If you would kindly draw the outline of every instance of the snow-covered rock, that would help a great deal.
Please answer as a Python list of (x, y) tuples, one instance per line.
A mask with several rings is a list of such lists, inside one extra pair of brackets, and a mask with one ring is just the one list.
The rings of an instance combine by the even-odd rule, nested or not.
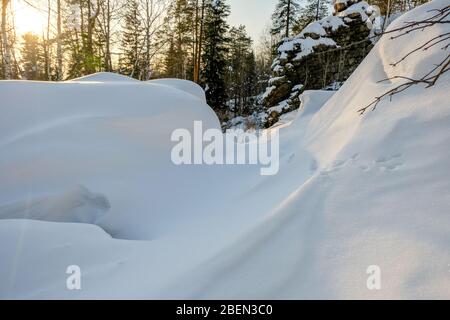
[(373, 45), (369, 38), (372, 33), (372, 23), (376, 17), (372, 8), (367, 2), (358, 0), (348, 0), (341, 3), (343, 10), (333, 15), (309, 24), (297, 35), (284, 41), (278, 48), (278, 55), (272, 65), (273, 79), (269, 81), (270, 90), (266, 91), (263, 102), (267, 109), (274, 110), (287, 99), (293, 86), (297, 84), (303, 85), (305, 89), (323, 89), (335, 83), (341, 83), (347, 79), (369, 52)]

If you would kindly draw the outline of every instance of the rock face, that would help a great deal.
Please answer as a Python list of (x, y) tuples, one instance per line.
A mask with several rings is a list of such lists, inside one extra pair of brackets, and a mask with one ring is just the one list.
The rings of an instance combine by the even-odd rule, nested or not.
[(269, 82), (269, 86), (263, 97), (263, 104), (268, 110), (267, 114), (272, 114), (271, 118), (277, 117), (274, 112), (279, 114), (293, 110), (299, 107), (300, 103), (298, 96), (305, 90), (312, 90), (328, 88), (338, 86), (348, 78), (358, 66), (372, 48), (374, 44), (369, 40), (375, 15), (373, 8), (364, 1), (356, 0), (334, 0), (335, 14), (310, 24), (298, 35), (285, 41), (278, 49), (278, 55), (272, 66), (273, 77)]

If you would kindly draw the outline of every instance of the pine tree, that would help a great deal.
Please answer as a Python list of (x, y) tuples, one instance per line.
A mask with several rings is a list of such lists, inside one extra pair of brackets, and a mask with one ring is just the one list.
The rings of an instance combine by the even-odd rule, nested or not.
[(43, 45), (37, 35), (31, 33), (27, 33), (23, 35), (23, 45), (21, 49), (22, 64), (23, 74), (23, 78), (29, 80), (48, 80), (46, 77), (44, 56), (43, 51)]
[(95, 31), (98, 15), (99, 17), (101, 6), (99, 5), (103, 2), (95, 0), (86, 0), (86, 31), (83, 35), (84, 39), (84, 67), (85, 74), (90, 74), (94, 73), (100, 69), (101, 65), (101, 58), (97, 51), (98, 47), (98, 42), (95, 36)]
[(64, 11), (63, 24), (65, 37), (63, 37), (63, 47), (65, 48), (68, 55), (67, 59), (66, 74), (67, 78), (71, 79), (79, 77), (83, 75), (83, 57), (81, 35), (83, 29), (81, 23), (82, 22), (81, 15), (81, 7), (79, 1), (75, 0), (65, 0), (66, 10)]
[[(64, 20), (60, 22), (64, 25), (64, 30), (61, 30), (62, 35), (61, 51), (63, 43), (67, 49), (69, 57), (67, 68), (67, 74), (68, 78), (78, 77), (96, 72), (102, 70), (102, 57), (100, 53), (100, 49), (102, 42), (97, 31), (98, 24), (97, 24), (103, 1), (85, 0), (66, 0), (64, 6), (66, 10)], [(56, 43), (58, 40), (58, 35), (56, 35)], [(55, 78), (62, 77), (57, 74)], [(59, 62), (57, 61), (57, 70)]]
[(272, 21), (273, 25), (271, 31), (273, 35), (282, 35), (287, 38), (289, 37), (293, 26), (293, 24), (297, 17), (300, 8), (298, 0), (279, 0), (276, 6), (275, 11), (272, 16)]
[(226, 85), (225, 81), (227, 62), (227, 54), (228, 50), (227, 45), (228, 41), (227, 37), (228, 25), (226, 20), (230, 13), (230, 7), (225, 2), (225, 0), (210, 0), (207, 4), (204, 31), (204, 47), (202, 57), (203, 63), (202, 78), (201, 80), (206, 92), (207, 101), (212, 108), (216, 110), (220, 110), (225, 106), (227, 99)]
[[(169, 39), (170, 46), (166, 57), (166, 68), (167, 76), (170, 77), (186, 79), (193, 79), (193, 58), (194, 60), (193, 45), (194, 31), (193, 29), (195, 21), (194, 12), (194, 8), (191, 2), (187, 0), (174, 0), (169, 10), (168, 18), (166, 20), (169, 27), (166, 32)], [(167, 64), (169, 61), (171, 65)]]
[(126, 2), (125, 9), (123, 30), (123, 34), (121, 44), (121, 49), (122, 53), (120, 63), (121, 73), (140, 80), (143, 75), (142, 60), (142, 43), (143, 28), (139, 13), (140, 8), (138, 0), (131, 0)]
[(248, 58), (251, 53), (251, 48), (252, 42), (251, 38), (247, 35), (245, 27), (241, 25), (242, 26), (231, 28), (229, 34), (229, 48), (228, 63), (227, 86), (227, 91), (229, 94), (229, 98), (233, 100), (234, 109), (241, 115), (244, 111), (244, 102), (246, 99), (245, 84), (247, 73), (247, 68)]
[(330, 0), (307, 0), (307, 4), (299, 10), (299, 16), (297, 21), (296, 21), (293, 29), (294, 33), (299, 33), (309, 24), (313, 22), (321, 19), (329, 15), (328, 7)]
[(169, 41), (168, 49), (166, 53), (164, 64), (165, 68), (165, 74), (164, 72), (165, 77), (172, 78), (173, 76), (174, 78), (177, 73), (177, 68), (176, 53), (175, 46), (173, 38), (170, 38)]
[(249, 114), (253, 112), (255, 101), (254, 97), (258, 91), (258, 81), (257, 68), (255, 54), (253, 51), (246, 55), (245, 62), (245, 74), (243, 86), (244, 97), (244, 101), (243, 105), (244, 109), (243, 112)]

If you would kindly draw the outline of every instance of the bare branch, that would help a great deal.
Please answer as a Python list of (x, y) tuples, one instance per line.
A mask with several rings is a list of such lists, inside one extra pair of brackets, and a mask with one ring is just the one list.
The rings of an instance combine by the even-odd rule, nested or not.
[[(399, 75), (378, 81), (379, 83), (392, 80), (406, 80), (392, 89), (377, 97), (368, 105), (358, 110), (361, 115), (365, 114), (369, 110), (374, 111), (382, 100), (389, 97), (391, 101), (393, 96), (406, 90), (415, 85), (424, 84), (428, 88), (433, 87), (443, 75), (450, 70), (450, 54), (448, 54), (440, 63), (436, 65), (421, 78), (417, 79)], [(450, 23), (450, 20), (445, 20), (450, 14), (450, 5), (440, 9), (433, 9), (428, 12), (437, 12), (432, 16), (424, 20), (416, 21), (411, 21), (405, 22), (405, 25), (382, 33), (387, 34), (398, 33), (390, 37), (391, 40), (397, 39), (413, 32), (421, 30), (422, 31), (434, 25)], [(409, 52), (397, 61), (390, 65), (394, 67), (403, 62), (412, 55), (420, 51), (425, 51), (443, 42), (447, 42), (442, 49), (446, 50), (450, 45), (450, 32), (446, 32), (432, 38), (413, 50)]]

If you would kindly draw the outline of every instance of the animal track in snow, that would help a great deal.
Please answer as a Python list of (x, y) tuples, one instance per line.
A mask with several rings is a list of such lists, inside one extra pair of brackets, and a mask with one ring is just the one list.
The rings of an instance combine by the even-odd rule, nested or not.
[(377, 169), (383, 172), (388, 171), (395, 171), (402, 167), (404, 162), (400, 161), (404, 154), (399, 153), (388, 156), (381, 156), (374, 160), (372, 165), (368, 165), (361, 161), (360, 160), (360, 153), (356, 153), (346, 160), (336, 160), (328, 167), (320, 171), (321, 176), (329, 176), (333, 174), (338, 172), (349, 164), (356, 166), (363, 172), (368, 172), (373, 169)]
[(398, 160), (404, 156), (400, 153), (385, 157), (381, 157), (376, 160), (375, 159), (375, 164), (378, 165), (380, 170), (383, 171), (394, 171), (398, 169), (402, 166), (403, 166), (403, 162), (402, 162)]
[(313, 173), (314, 172), (318, 169), (318, 164), (316, 160), (312, 160), (310, 164), (310, 169)]
[(394, 154), (394, 155), (387, 157), (380, 157), (376, 160), (374, 161), (377, 163), (387, 163), (391, 161), (402, 157), (404, 155), (400, 154)]
[(348, 160), (335, 160), (332, 164), (332, 165), (328, 167), (321, 170), (320, 175), (323, 176), (328, 176), (331, 174), (336, 173), (346, 166)]
[(380, 167), (380, 170), (384, 171), (388, 170), (389, 171), (394, 171), (400, 168), (403, 164), (404, 163), (395, 163), (395, 164), (383, 166)]
[(294, 153), (290, 155), (288, 159), (288, 162), (289, 164), (293, 162), (296, 156), (296, 154)]
[(347, 162), (346, 160), (338, 160), (334, 161), (332, 168), (335, 169), (339, 169), (343, 167)]
[(358, 167), (363, 171), (366, 172), (370, 170), (370, 167), (363, 165)]
[[(377, 159), (373, 161), (374, 167), (375, 168), (379, 168), (378, 169), (383, 172), (386, 171), (394, 171), (398, 170), (402, 165), (403, 167), (403, 162), (399, 159), (403, 157), (403, 154), (399, 153), (388, 156), (381, 156), (377, 158)], [(361, 165), (360, 164), (359, 169), (365, 172), (369, 172), (373, 168), (367, 165)]]

